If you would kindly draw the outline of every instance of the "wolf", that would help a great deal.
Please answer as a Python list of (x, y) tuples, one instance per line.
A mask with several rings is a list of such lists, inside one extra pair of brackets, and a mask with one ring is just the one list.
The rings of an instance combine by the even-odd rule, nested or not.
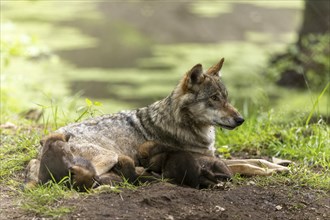
[[(215, 153), (215, 128), (218, 127), (231, 130), (243, 124), (244, 119), (240, 113), (229, 103), (227, 90), (221, 78), (220, 73), (225, 59), (223, 58), (204, 72), (201, 64), (197, 64), (190, 69), (183, 77), (174, 89), (168, 96), (145, 107), (127, 111), (122, 111), (115, 114), (108, 114), (86, 120), (81, 122), (70, 124), (59, 129), (54, 132), (66, 135), (69, 134), (71, 138), (64, 144), (75, 156), (83, 158), (89, 161), (93, 166), (97, 175), (99, 176), (108, 172), (118, 163), (118, 159), (123, 155), (132, 158), (136, 167), (140, 165), (137, 157), (138, 147), (146, 141), (152, 141), (168, 146), (172, 146), (178, 148), (179, 150), (214, 157)], [(38, 160), (31, 160), (28, 166), (27, 182), (31, 181), (38, 182), (38, 175), (39, 171)], [(249, 162), (239, 164), (250, 171)]]
[(167, 146), (151, 141), (147, 141), (138, 148), (138, 156), (140, 164), (147, 169), (148, 172), (160, 174), (162, 178), (165, 178), (177, 184), (186, 185), (195, 188), (206, 188), (216, 184), (220, 181), (226, 181), (231, 179), (232, 174), (229, 168), (223, 161), (216, 158), (199, 154), (180, 150), (175, 147)]
[(39, 160), (35, 160), (39, 167), (38, 178), (38, 182), (30, 182), (29, 187), (35, 186), (38, 183), (45, 183), (51, 181), (60, 182), (63, 178), (67, 176), (71, 177), (70, 185), (74, 188), (80, 191), (91, 188), (98, 178), (95, 170), (92, 164), (87, 160), (81, 157), (78, 157), (72, 154), (69, 148), (68, 150), (66, 143), (70, 140), (70, 135), (58, 134), (52, 134), (40, 140), (40, 144), (43, 146), (41, 149)]

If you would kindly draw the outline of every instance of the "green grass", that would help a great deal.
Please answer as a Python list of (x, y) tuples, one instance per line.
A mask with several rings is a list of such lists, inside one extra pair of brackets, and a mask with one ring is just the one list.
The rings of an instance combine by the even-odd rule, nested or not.
[(218, 131), (217, 142), (220, 152), (224, 149), (220, 146), (228, 145), (228, 152), (236, 152), (245, 151), (255, 155), (270, 155), (307, 163), (317, 166), (326, 167), (330, 167), (330, 152), (329, 143), (330, 145), (329, 134), (330, 130), (328, 125), (321, 121), (315, 124), (305, 125), (304, 120), (307, 116), (301, 118), (295, 117), (293, 121), (286, 123), (280, 123), (276, 120), (281, 115), (275, 115), (276, 114), (271, 112), (259, 114), (261, 116), (256, 116), (248, 117), (245, 123), (237, 129), (233, 131)]
[(11, 179), (12, 177), (16, 175), (18, 171), (22, 171), (27, 164), (29, 160), (36, 157), (37, 153), (37, 147), (39, 144), (39, 134), (34, 130), (21, 128), (15, 132), (3, 130), (1, 130), (1, 136), (0, 159), (1, 163), (0, 168), (1, 166), (0, 173), (0, 183), (5, 183)]
[[(306, 121), (308, 121), (308, 114), (296, 115), (291, 122), (279, 122), (280, 114), (270, 113), (262, 113), (258, 116), (248, 117), (245, 123), (239, 128), (233, 131), (218, 131), (216, 144), (217, 144), (219, 153), (227, 157), (234, 155), (239, 152), (247, 152), (251, 157), (273, 156), (294, 161), (296, 163), (291, 166), (290, 173), (286, 175), (273, 175), (269, 177), (256, 177), (252, 178), (257, 184), (262, 186), (274, 183), (297, 187), (306, 187), (326, 190), (330, 190), (330, 141), (329, 137), (330, 131), (330, 127), (321, 120), (317, 123), (306, 125)], [(234, 178), (234, 182), (239, 183), (245, 182), (251, 180), (250, 178), (242, 178), (238, 176)]]
[(330, 172), (329, 168), (325, 168), (321, 171), (317, 171), (309, 166), (305, 165), (292, 164), (290, 167), (290, 172), (284, 175), (282, 174), (274, 174), (270, 176), (258, 176), (246, 178), (238, 174), (233, 177), (233, 183), (236, 185), (241, 185), (250, 184), (251, 181), (258, 186), (263, 187), (276, 184), (276, 185), (280, 185), (295, 188), (309, 188), (321, 190), (328, 191), (330, 190), (330, 184), (329, 186), (330, 178)]
[(23, 202), (21, 204), (22, 209), (30, 213), (34, 213), (41, 216), (50, 217), (59, 217), (72, 211), (72, 207), (61, 206), (61, 201), (66, 198), (70, 198), (75, 194), (74, 191), (70, 190), (62, 184), (49, 183), (30, 190), (27, 189), (23, 191), (21, 189), (23, 184), (22, 173), (29, 161), (37, 156), (37, 151), (41, 134), (41, 129), (34, 124), (25, 120), (21, 119), (21, 123), (15, 125), (19, 127), (16, 131), (3, 129), (1, 133), (0, 160), (1, 161), (0, 172), (0, 186), (8, 186), (12, 193), (14, 193), (17, 197), (17, 192)]
[(22, 194), (24, 201), (22, 205), (23, 210), (34, 213), (41, 216), (52, 217), (60, 217), (73, 211), (75, 209), (71, 206), (64, 206), (60, 203), (62, 203), (63, 199), (67, 199), (75, 197), (81, 197), (85, 196), (82, 193), (78, 195), (76, 191), (68, 189), (64, 183), (60, 184), (49, 182), (46, 184), (33, 189), (24, 191)]

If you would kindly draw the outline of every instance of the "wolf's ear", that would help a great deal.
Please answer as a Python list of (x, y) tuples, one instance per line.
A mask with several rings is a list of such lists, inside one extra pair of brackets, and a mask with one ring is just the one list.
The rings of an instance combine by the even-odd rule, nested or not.
[(195, 84), (200, 82), (201, 76), (203, 72), (202, 65), (200, 64), (198, 64), (194, 66), (188, 73), (189, 80), (191, 84)]
[(182, 88), (185, 91), (192, 89), (193, 89), (194, 86), (199, 84), (201, 81), (203, 77), (202, 76), (203, 71), (202, 66), (201, 64), (197, 64), (189, 71), (188, 72), (185, 77), (183, 81)]
[(220, 71), (222, 67), (224, 62), (224, 58), (222, 58), (218, 63), (211, 67), (207, 70), (207, 74), (215, 76), (220, 76)]

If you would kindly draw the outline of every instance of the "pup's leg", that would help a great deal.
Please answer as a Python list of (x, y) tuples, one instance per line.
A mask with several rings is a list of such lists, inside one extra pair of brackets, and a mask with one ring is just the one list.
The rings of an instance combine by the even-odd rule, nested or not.
[(248, 176), (252, 176), (257, 175), (266, 176), (271, 175), (271, 174), (280, 172), (280, 173), (284, 172), (284, 173), (289, 171), (290, 170), (286, 167), (261, 159), (235, 159), (233, 160), (224, 160), (225, 164), (229, 167), (233, 174), (237, 174), (236, 173)]
[(32, 159), (28, 164), (25, 170), (25, 184), (24, 188), (28, 188), (27, 189), (35, 187), (38, 184), (39, 180), (38, 178), (39, 174), (40, 160), (36, 159)]
[(153, 172), (148, 172), (148, 170), (143, 167), (135, 167), (135, 169), (137, 176), (136, 182), (139, 183), (149, 183), (157, 181), (161, 178), (161, 176)]
[[(131, 175), (131, 179), (132, 179), (132, 174), (130, 174), (130, 175), (125, 177), (119, 168), (120, 167), (117, 167), (115, 172), (114, 170), (103, 174), (99, 176), (97, 182), (101, 185), (107, 185), (114, 186), (116, 185), (124, 182), (123, 177), (129, 180)], [(133, 183), (136, 184), (150, 182), (157, 181), (157, 179), (155, 176), (148, 172), (142, 167), (135, 167), (135, 172), (133, 176), (135, 180), (134, 181)], [(128, 173), (132, 173), (131, 169)], [(126, 169), (128, 168), (124, 168), (124, 170)]]
[(98, 179), (99, 179), (97, 175), (94, 167), (91, 163), (91, 162), (83, 158), (79, 157), (73, 157), (71, 161), (71, 158), (62, 158), (64, 159), (67, 166), (67, 170), (70, 171), (71, 175), (71, 180), (73, 184), (73, 187), (79, 191), (85, 191), (92, 188), (94, 185), (98, 183)]
[(111, 171), (106, 173), (105, 173), (101, 175), (98, 177), (98, 181), (96, 181), (100, 184), (98, 185), (107, 185), (114, 186), (118, 184), (123, 182), (123, 178), (117, 174)]
[(232, 173), (228, 167), (223, 161), (219, 159), (214, 157), (201, 155), (197, 154), (194, 154), (195, 159), (199, 161), (201, 168), (202, 166), (201, 172), (200, 183), (200, 187), (204, 188), (207, 187), (214, 185), (218, 183), (218, 181), (228, 180), (232, 177)]

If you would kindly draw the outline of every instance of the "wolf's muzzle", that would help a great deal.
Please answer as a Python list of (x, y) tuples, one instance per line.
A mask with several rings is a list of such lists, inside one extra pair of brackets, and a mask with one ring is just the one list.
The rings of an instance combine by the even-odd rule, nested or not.
[(245, 121), (243, 117), (239, 116), (235, 118), (234, 117), (234, 121), (235, 121), (237, 126), (238, 126), (244, 123), (244, 121)]

